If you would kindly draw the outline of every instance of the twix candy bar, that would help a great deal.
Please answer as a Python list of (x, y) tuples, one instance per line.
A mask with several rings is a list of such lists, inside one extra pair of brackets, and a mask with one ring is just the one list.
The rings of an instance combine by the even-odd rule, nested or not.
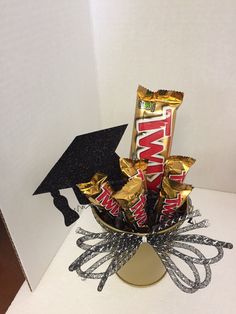
[(164, 217), (173, 217), (173, 216), (183, 204), (186, 200), (188, 195), (189, 195), (193, 188), (191, 185), (177, 182), (171, 180), (167, 177), (163, 177), (162, 185), (159, 198), (156, 205), (155, 204), (155, 208), (157, 212), (157, 218), (156, 223), (157, 221), (161, 222)]
[(113, 217), (117, 217), (121, 211), (121, 207), (120, 206), (116, 200), (112, 198), (113, 191), (108, 181), (107, 182), (107, 177), (105, 174), (97, 172), (92, 178), (89, 182), (77, 184), (78, 187), (82, 193), (84, 193), (92, 204), (97, 206), (102, 209), (103, 208)]
[(137, 92), (137, 96), (135, 117), (130, 157), (134, 159), (148, 159), (148, 166), (146, 175), (147, 181), (147, 188), (156, 192), (161, 187), (161, 183), (164, 170), (164, 165), (165, 159), (169, 156), (170, 152), (174, 129), (176, 111), (181, 104), (183, 99), (183, 93), (174, 91), (160, 90), (153, 92), (139, 85)]
[(133, 161), (133, 160), (125, 158), (120, 159), (120, 164), (122, 172), (128, 176), (129, 178), (128, 182), (124, 185), (122, 189), (114, 194), (113, 196), (119, 203), (124, 211), (127, 221), (133, 226), (135, 230), (146, 228), (147, 219), (147, 215), (145, 210), (145, 206), (147, 197), (146, 194), (145, 177), (145, 173), (147, 166), (147, 161), (137, 160)]
[(144, 183), (144, 186), (146, 186), (146, 183), (145, 176), (148, 164), (148, 161), (146, 160), (134, 160), (127, 158), (120, 158), (119, 164), (120, 162), (120, 168), (123, 174), (126, 175), (129, 179), (135, 176), (140, 177)]
[(195, 162), (196, 161), (194, 158), (182, 156), (171, 156), (166, 159), (164, 169), (164, 175), (170, 179), (171, 180), (176, 181), (180, 183), (183, 183), (184, 180), (186, 175), (190, 168)]

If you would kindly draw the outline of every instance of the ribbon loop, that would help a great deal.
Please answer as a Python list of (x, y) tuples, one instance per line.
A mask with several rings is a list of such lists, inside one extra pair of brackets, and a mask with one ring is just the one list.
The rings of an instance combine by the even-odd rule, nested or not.
[[(139, 235), (119, 232), (112, 232), (92, 233), (79, 227), (76, 232), (82, 235), (77, 241), (77, 245), (85, 251), (68, 267), (70, 271), (76, 271), (78, 275), (83, 278), (100, 279), (98, 287), (98, 291), (102, 290), (108, 278), (119, 270), (136, 252), (142, 242), (148, 242), (159, 256), (171, 278), (178, 288), (187, 293), (193, 293), (200, 289), (204, 288), (211, 282), (211, 270), (210, 265), (217, 262), (222, 259), (224, 253), (223, 248), (233, 249), (233, 245), (227, 242), (215, 240), (202, 235), (194, 234), (186, 234), (186, 232), (207, 227), (209, 221), (203, 220), (197, 223), (192, 223), (184, 227), (161, 234), (153, 233), (143, 237)], [(178, 268), (169, 255), (176, 256), (187, 264), (192, 272), (194, 280), (189, 278)], [(216, 248), (218, 254), (208, 259), (200, 250), (193, 246), (193, 244), (212, 246)], [(92, 264), (86, 271), (81, 268), (88, 262), (101, 254), (106, 254)], [(192, 211), (185, 219), (186, 221), (200, 215), (199, 211)], [(95, 272), (99, 267), (110, 260), (107, 269), (103, 272)], [(205, 275), (203, 280), (201, 281), (197, 265), (204, 268)], [(88, 244), (87, 241), (94, 240), (101, 240), (96, 244)], [(181, 249), (191, 253), (191, 256), (178, 250)]]

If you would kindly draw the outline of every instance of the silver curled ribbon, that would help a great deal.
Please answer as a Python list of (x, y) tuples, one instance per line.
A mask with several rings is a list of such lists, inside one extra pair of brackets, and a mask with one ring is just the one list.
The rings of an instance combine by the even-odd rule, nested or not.
[[(197, 223), (193, 223), (175, 230), (169, 231), (162, 234), (152, 233), (144, 237), (134, 233), (111, 232), (93, 233), (78, 227), (76, 232), (82, 235), (77, 241), (78, 248), (85, 250), (69, 267), (70, 271), (76, 271), (79, 276), (83, 278), (101, 279), (97, 288), (98, 292), (102, 290), (109, 276), (115, 273), (135, 254), (141, 243), (145, 241), (151, 245), (162, 261), (170, 277), (178, 288), (187, 293), (193, 293), (200, 289), (205, 288), (211, 282), (211, 271), (210, 264), (216, 263), (223, 258), (224, 248), (233, 249), (233, 244), (212, 239), (203, 235), (195, 234), (186, 234), (186, 232), (198, 229), (208, 227), (208, 220), (203, 220)], [(194, 280), (189, 278), (179, 269), (169, 255), (173, 255), (184, 261), (189, 267), (192, 272)], [(217, 252), (215, 256), (208, 258), (198, 249), (191, 244), (198, 244), (212, 246), (216, 248)], [(82, 266), (100, 254), (103, 254), (100, 258), (84, 271), (82, 270)], [(95, 272), (95, 270), (108, 261), (110, 262), (105, 272)], [(195, 265), (202, 265), (204, 269), (205, 273), (203, 280), (201, 280), (199, 271)], [(199, 211), (195, 210), (184, 219), (187, 220), (200, 215)], [(96, 244), (87, 244), (86, 242), (92, 240), (101, 240)], [(191, 255), (186, 254), (178, 249), (183, 249), (190, 252)]]

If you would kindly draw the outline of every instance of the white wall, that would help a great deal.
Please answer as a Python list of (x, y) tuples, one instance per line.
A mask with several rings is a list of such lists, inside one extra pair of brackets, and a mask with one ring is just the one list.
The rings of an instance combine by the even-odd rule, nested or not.
[[(73, 139), (79, 134), (98, 129), (100, 125), (96, 85), (88, 3), (82, 0), (57, 0), (47, 1), (9, 0), (0, 2), (0, 98), (1, 102), (0, 141), (1, 152), (0, 157), (0, 206), (2, 210), (28, 279), (32, 288), (36, 286), (51, 260), (67, 235), (69, 229), (64, 226), (63, 219), (59, 211), (53, 206), (51, 197), (47, 194), (32, 196), (36, 188)], [(72, 206), (76, 206), (76, 201), (72, 191), (67, 190)]]
[(192, 1), (182, 0), (169, 1), (161, 0), (119, 0), (90, 0), (93, 23), (94, 38), (99, 87), (101, 112), (104, 127), (126, 122), (130, 123), (129, 129), (119, 151), (124, 155), (128, 155), (130, 143), (137, 87), (139, 83), (151, 89), (174, 89), (186, 92), (184, 103), (177, 113), (177, 122), (172, 153), (188, 155), (197, 158), (197, 163), (188, 177), (188, 181), (199, 187), (203, 187), (225, 191), (236, 192), (236, 160), (236, 108), (235, 104), (236, 94), (235, 84), (236, 78), (236, 43), (235, 39), (236, 19), (236, 2), (232, 0), (221, 1), (209, 0)]

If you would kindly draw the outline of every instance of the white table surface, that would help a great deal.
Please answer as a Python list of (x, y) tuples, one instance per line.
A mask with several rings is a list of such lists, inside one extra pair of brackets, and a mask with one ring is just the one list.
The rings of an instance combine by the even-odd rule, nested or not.
[[(140, 313), (150, 314), (163, 313), (169, 314), (178, 313), (225, 314), (236, 313), (236, 258), (235, 249), (231, 250), (226, 249), (224, 259), (218, 263), (211, 266), (213, 274), (211, 283), (208, 287), (193, 294), (187, 294), (180, 291), (167, 275), (158, 283), (152, 286), (144, 288), (137, 288), (124, 283), (115, 275), (109, 278), (102, 292), (97, 292), (98, 280), (90, 280), (82, 281), (75, 272), (68, 272), (68, 265), (83, 252), (75, 244), (78, 237), (74, 230), (79, 226), (91, 231), (100, 231), (100, 227), (94, 220), (88, 208), (83, 213), (77, 224), (72, 230), (54, 259), (37, 288), (34, 292), (30, 292), (26, 282), (21, 288), (7, 313), (12, 314), (43, 314), (99, 313), (113, 313), (117, 314)], [(236, 243), (236, 230), (235, 226), (236, 216), (236, 194), (226, 193), (196, 188), (192, 193), (192, 199), (195, 209), (200, 209), (203, 217), (210, 219), (210, 227), (200, 232), (215, 239)]]

